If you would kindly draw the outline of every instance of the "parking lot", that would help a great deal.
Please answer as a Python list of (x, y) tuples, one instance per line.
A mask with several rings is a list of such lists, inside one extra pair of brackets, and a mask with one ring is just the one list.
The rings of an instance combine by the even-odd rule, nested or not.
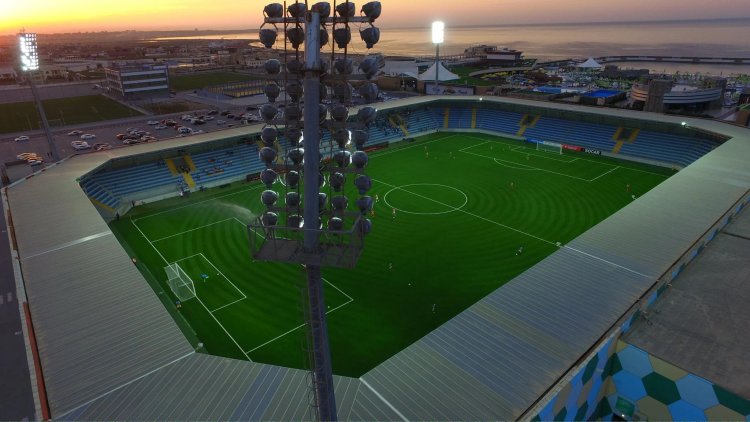
[[(93, 148), (77, 150), (70, 143), (74, 141), (82, 141), (81, 136), (88, 134), (94, 135), (95, 139), (83, 139), (91, 146), (98, 144), (106, 144), (113, 148), (129, 147), (116, 138), (118, 134), (129, 134), (127, 129), (143, 131), (154, 138), (151, 142), (177, 137), (181, 134), (173, 127), (167, 127), (158, 130), (154, 127), (161, 126), (161, 122), (167, 120), (173, 120), (178, 124), (196, 131), (211, 132), (225, 129), (232, 125), (236, 126), (240, 125), (241, 121), (221, 116), (221, 112), (228, 111), (237, 116), (247, 112), (245, 107), (234, 107), (229, 109), (217, 110), (212, 120), (208, 120), (203, 124), (193, 124), (180, 118), (188, 113), (180, 113), (155, 116), (144, 116), (94, 124), (67, 126), (63, 128), (53, 128), (52, 132), (55, 144), (60, 158), (75, 154), (89, 153), (94, 152)], [(45, 165), (52, 161), (46, 137), (42, 131), (37, 130), (32, 132), (16, 133), (3, 135), (0, 139), (0, 159), (4, 163), (16, 161), (19, 154), (26, 153), (34, 153), (44, 159)], [(189, 113), (193, 117), (207, 115), (211, 109), (207, 109)], [(17, 142), (13, 139), (27, 135), (30, 140)], [(39, 166), (29, 166), (29, 173), (39, 170)], [(149, 123), (159, 122), (160, 124), (148, 124)], [(224, 120), (223, 124), (216, 123)], [(69, 135), (72, 131), (76, 135)], [(190, 136), (184, 134), (180, 136)]]

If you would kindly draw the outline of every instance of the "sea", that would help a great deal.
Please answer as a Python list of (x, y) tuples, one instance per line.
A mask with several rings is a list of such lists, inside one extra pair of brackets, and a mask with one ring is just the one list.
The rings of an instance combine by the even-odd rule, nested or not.
[[(541, 61), (619, 55), (650, 55), (673, 56), (750, 58), (750, 18), (668, 21), (505, 25), (452, 27), (446, 22), (445, 41), (440, 47), (440, 56), (461, 55), (468, 46), (484, 44), (523, 51), (525, 57), (536, 58)], [(371, 51), (393, 56), (435, 57), (435, 45), (431, 43), (430, 28), (381, 28), (380, 41)], [(698, 73), (719, 75), (750, 74), (750, 65), (726, 65), (636, 62), (620, 64), (624, 68), (648, 68), (655, 72), (676, 73)], [(257, 39), (258, 32), (244, 32), (192, 38), (231, 39)], [(352, 36), (357, 40), (350, 45), (350, 51), (357, 53), (369, 52), (357, 36)]]

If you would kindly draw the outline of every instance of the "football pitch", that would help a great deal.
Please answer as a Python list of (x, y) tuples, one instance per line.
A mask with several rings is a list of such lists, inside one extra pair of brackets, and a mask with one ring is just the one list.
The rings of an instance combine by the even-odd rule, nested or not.
[[(365, 249), (355, 269), (323, 269), (334, 374), (358, 377), (431, 331), (669, 177), (674, 170), (575, 152), (560, 154), (534, 150), (532, 144), (481, 134), (439, 133), (371, 153), (367, 171), (374, 181), (370, 195), (377, 198), (372, 233), (366, 237)], [(190, 340), (211, 354), (297, 368), (308, 368), (303, 315), (304, 271), (300, 265), (254, 262), (250, 258), (247, 226), (262, 210), (260, 195), (264, 188), (260, 183), (237, 182), (227, 187), (194, 193), (186, 198), (173, 198), (137, 207), (126, 216), (112, 223), (111, 227)], [(197, 298), (184, 301), (177, 310), (174, 296), (166, 283), (165, 266), (177, 262), (194, 283)], [(283, 197), (283, 185), (274, 187)]]

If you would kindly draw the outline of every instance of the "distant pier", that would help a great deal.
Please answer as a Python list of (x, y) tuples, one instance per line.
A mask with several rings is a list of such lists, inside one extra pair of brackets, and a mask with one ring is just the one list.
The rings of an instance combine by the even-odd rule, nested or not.
[[(596, 61), (603, 64), (610, 63), (644, 62), (663, 63), (703, 64), (741, 65), (750, 65), (750, 58), (714, 57), (671, 56), (634, 55), (615, 55), (611, 56), (594, 57)], [(536, 64), (540, 66), (559, 65), (567, 65), (580, 60), (568, 59), (558, 60), (542, 62)]]
[(709, 57), (670, 56), (655, 56), (645, 55), (637, 56), (629, 55), (625, 56), (622, 55), (618, 56), (607, 56), (594, 58), (600, 63), (621, 62), (663, 62), (676, 63), (699, 64), (716, 64), (739, 65), (750, 65), (750, 57), (746, 58)]

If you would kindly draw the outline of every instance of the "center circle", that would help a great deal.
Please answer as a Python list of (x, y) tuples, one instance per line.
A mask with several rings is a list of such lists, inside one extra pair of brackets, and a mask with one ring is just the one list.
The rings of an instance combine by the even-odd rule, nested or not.
[[(437, 215), (450, 213), (460, 210), (466, 206), (468, 202), (468, 197), (464, 192), (451, 186), (431, 183), (419, 183), (415, 184), (409, 184), (395, 187), (386, 192), (383, 198), (384, 203), (389, 207), (404, 213), (418, 215)], [(403, 191), (423, 200), (427, 202), (431, 202), (437, 206), (450, 209), (444, 211), (434, 212), (412, 211), (406, 209), (393, 206), (388, 200), (389, 194), (399, 190)], [(416, 186), (436, 186), (452, 190), (457, 192), (464, 197), (463, 203), (459, 206), (454, 206), (418, 193), (414, 193), (407, 190), (404, 188), (413, 187)]]

